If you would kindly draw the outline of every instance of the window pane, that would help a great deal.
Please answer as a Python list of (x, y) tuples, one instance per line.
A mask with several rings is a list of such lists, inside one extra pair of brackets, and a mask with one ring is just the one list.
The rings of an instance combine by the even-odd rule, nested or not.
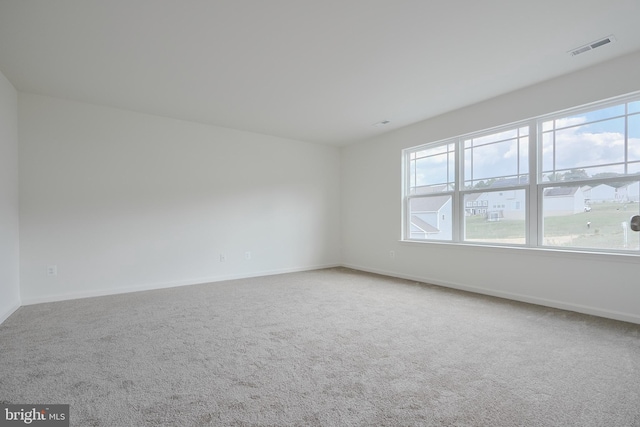
[(563, 118), (556, 119), (555, 124), (556, 129), (596, 121), (618, 116), (621, 116), (625, 114), (625, 108), (624, 104), (579, 114)]
[(640, 160), (640, 115), (633, 115), (628, 118), (628, 157), (629, 161), (635, 161)]
[(416, 186), (422, 186), (432, 184), (446, 183), (448, 179), (447, 162), (446, 154), (423, 158), (416, 160), (416, 165), (415, 169), (416, 177)]
[(417, 187), (451, 183), (455, 176), (455, 172), (450, 170), (454, 165), (454, 144), (442, 144), (437, 146), (431, 147), (421, 150), (415, 152), (415, 160), (411, 161), (412, 165), (410, 169), (412, 176), (410, 180), (412, 187)]
[(620, 118), (592, 124), (570, 128), (555, 132), (556, 138), (556, 169), (566, 169), (600, 165), (619, 162), (624, 162), (625, 123), (623, 118)]
[(412, 189), (416, 186), (415, 177), (416, 177), (415, 170), (415, 161), (410, 161), (409, 164), (409, 185), (410, 189)]
[(526, 244), (526, 238), (525, 218), (526, 212), (526, 190), (506, 190), (469, 194), (464, 195), (465, 217), (465, 241), (476, 242), (483, 242), (505, 244)]
[(501, 176), (513, 175), (517, 174), (518, 158), (518, 153), (517, 140), (509, 140), (498, 143), (477, 147), (473, 149), (473, 162), (472, 166), (474, 179), (480, 179)]
[(516, 177), (520, 174), (528, 174), (528, 137), (517, 138), (519, 129), (515, 129), (473, 139), (473, 144), (465, 149), (464, 160), (464, 177), (466, 188), (470, 188), (482, 180), (496, 180), (508, 177)]
[(639, 181), (622, 181), (618, 183), (595, 183), (590, 186), (562, 186), (546, 188), (543, 193), (543, 244), (547, 246), (568, 247), (591, 249), (639, 250), (640, 235), (629, 230), (629, 220), (631, 216), (639, 214), (638, 191)]
[(542, 171), (545, 172), (554, 171), (554, 164), (553, 160), (554, 156), (553, 135), (552, 132), (548, 132), (542, 134)]
[(523, 138), (520, 138), (519, 143), (520, 144), (519, 151), (519, 174), (528, 174), (529, 168), (529, 156), (528, 154), (529, 140), (528, 136)]
[(412, 198), (409, 202), (409, 215), (410, 239), (421, 240), (452, 240), (452, 195), (437, 195), (435, 196), (429, 196)]
[(416, 157), (419, 158), (423, 157), (432, 156), (438, 154), (446, 153), (448, 151), (453, 151), (453, 144), (440, 144), (438, 145), (432, 146), (415, 152)]
[(628, 112), (629, 114), (633, 113), (637, 113), (640, 112), (640, 101), (636, 101), (634, 102), (628, 103)]
[(518, 135), (518, 129), (513, 129), (504, 131), (493, 134), (472, 139), (472, 145), (475, 147), (500, 141), (516, 138)]
[(465, 185), (467, 181), (471, 181), (473, 179), (472, 168), (472, 149), (465, 149), (464, 152), (464, 169)]
[(455, 156), (454, 152), (451, 152), (448, 157), (448, 163), (449, 161), (448, 168), (448, 182), (450, 183), (454, 183), (456, 179), (455, 174), (456, 170), (455, 165)]

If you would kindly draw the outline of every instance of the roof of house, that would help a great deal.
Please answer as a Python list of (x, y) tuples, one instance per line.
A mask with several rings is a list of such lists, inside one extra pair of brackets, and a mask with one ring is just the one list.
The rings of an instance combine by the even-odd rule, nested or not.
[(411, 224), (415, 226), (423, 231), (427, 233), (437, 233), (441, 230), (424, 221), (417, 216), (412, 214), (411, 219)]
[(524, 175), (520, 175), (522, 176), (512, 178), (508, 178), (498, 179), (490, 184), (488, 188), (499, 188), (513, 186), (523, 185), (528, 183), (528, 176)]
[(465, 195), (465, 203), (467, 202), (471, 202), (475, 201), (480, 197), (486, 193), (471, 193), (473, 194), (469, 194)]
[(553, 187), (545, 190), (543, 195), (546, 197), (560, 197), (573, 196), (578, 191), (579, 187)]
[(594, 185), (590, 187), (592, 189), (608, 187), (608, 190), (611, 190), (616, 188), (610, 185), (605, 183), (601, 183), (601, 184)]

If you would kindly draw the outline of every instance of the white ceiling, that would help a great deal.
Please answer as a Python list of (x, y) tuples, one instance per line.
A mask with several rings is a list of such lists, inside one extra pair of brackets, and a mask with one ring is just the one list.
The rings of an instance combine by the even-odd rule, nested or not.
[[(344, 145), (640, 49), (640, 0), (440, 0), (0, 0), (0, 70), (20, 91), (64, 98), (313, 142)], [(565, 52), (611, 34), (615, 35), (618, 41), (574, 58)], [(383, 119), (392, 121), (385, 127), (372, 126)]]

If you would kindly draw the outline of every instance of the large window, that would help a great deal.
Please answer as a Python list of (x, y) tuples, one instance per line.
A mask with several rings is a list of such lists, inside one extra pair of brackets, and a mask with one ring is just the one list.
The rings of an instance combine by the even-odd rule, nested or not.
[(562, 248), (579, 250), (640, 253), (640, 234), (629, 230), (629, 218), (640, 213), (640, 94), (545, 116), (503, 127), (404, 150), (403, 155), (405, 165), (403, 215), (404, 239), (419, 241), (431, 240), (480, 244)]

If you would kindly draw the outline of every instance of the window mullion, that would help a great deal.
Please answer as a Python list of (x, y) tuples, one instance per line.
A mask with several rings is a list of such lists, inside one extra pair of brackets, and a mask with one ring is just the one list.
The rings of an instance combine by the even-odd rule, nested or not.
[(462, 228), (464, 224), (462, 215), (464, 212), (464, 208), (463, 203), (460, 199), (460, 192), (463, 179), (463, 143), (461, 138), (457, 138), (455, 144), (455, 174), (454, 193), (452, 202), (453, 204), (453, 221), (452, 240), (455, 242), (461, 242), (463, 237), (463, 232)]
[(412, 174), (412, 164), (413, 160), (410, 153), (405, 154), (407, 155), (403, 155), (403, 162), (402, 166), (405, 177), (403, 184), (402, 212), (401, 231), (401, 238), (406, 239), (410, 236), (409, 229), (410, 229), (409, 208), (409, 199), (410, 189), (415, 179), (415, 167)]
[(628, 169), (628, 150), (629, 144), (628, 146), (629, 134), (629, 120), (628, 107), (628, 103), (625, 103), (625, 114), (624, 118), (625, 122), (624, 133), (625, 131), (624, 140), (624, 173), (626, 176), (629, 172)]
[(529, 124), (529, 187), (527, 193), (528, 215), (527, 221), (528, 221), (527, 227), (528, 231), (527, 241), (527, 245), (535, 247), (540, 245), (539, 232), (542, 226), (540, 216), (538, 182), (541, 177), (540, 173), (542, 158), (542, 132), (539, 133), (541, 125), (535, 120), (531, 120)]

